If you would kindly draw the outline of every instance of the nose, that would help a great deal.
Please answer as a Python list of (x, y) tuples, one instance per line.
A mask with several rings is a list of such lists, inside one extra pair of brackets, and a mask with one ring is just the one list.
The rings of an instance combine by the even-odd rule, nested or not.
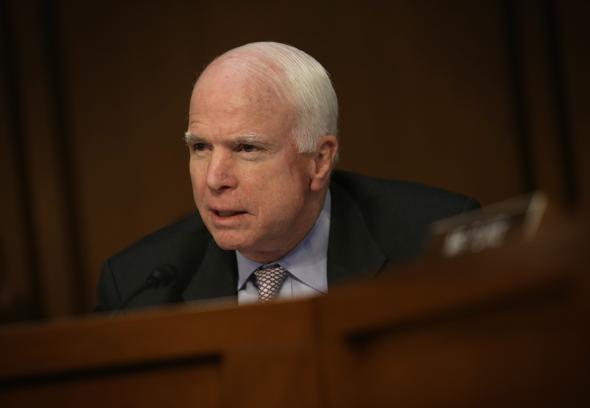
[(234, 175), (233, 162), (231, 155), (225, 153), (225, 152), (217, 150), (212, 152), (207, 170), (207, 185), (212, 191), (221, 192), (235, 187), (237, 181)]

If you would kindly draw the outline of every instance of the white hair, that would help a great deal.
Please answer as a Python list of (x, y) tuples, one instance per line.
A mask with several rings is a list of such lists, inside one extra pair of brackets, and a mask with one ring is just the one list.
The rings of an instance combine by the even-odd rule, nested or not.
[(296, 127), (293, 132), (299, 152), (312, 152), (316, 150), (319, 138), (324, 135), (332, 135), (337, 136), (338, 108), (337, 97), (328, 73), (318, 61), (306, 53), (292, 46), (274, 42), (257, 42), (247, 44), (229, 51), (217, 58), (219, 60), (236, 57), (244, 67), (263, 79), (273, 87), (277, 94), (293, 104), (298, 114)]

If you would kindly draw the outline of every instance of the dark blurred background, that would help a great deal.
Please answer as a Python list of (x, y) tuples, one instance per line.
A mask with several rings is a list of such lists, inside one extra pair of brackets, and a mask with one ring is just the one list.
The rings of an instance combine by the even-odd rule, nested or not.
[(194, 210), (183, 137), (191, 88), (199, 71), (215, 56), (231, 48), (251, 41), (272, 40), (291, 44), (315, 56), (331, 73), (341, 104), (341, 168), (379, 177), (414, 180), (472, 195), (486, 205), (541, 187), (567, 213), (590, 208), (589, 119), (589, 1), (471, 1), (264, 0), (254, 1), (148, 1), (0, 0), (0, 157), (2, 234), (0, 238), (0, 317), (3, 322), (80, 314), (91, 310), (95, 301), (95, 286), (102, 260), (146, 234)]

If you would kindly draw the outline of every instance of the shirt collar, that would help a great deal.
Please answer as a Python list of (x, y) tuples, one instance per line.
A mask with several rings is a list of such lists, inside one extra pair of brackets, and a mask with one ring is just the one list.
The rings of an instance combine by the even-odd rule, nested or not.
[[(292, 276), (318, 291), (325, 293), (327, 292), (327, 253), (329, 238), (331, 206), (331, 195), (328, 189), (322, 209), (313, 227), (303, 240), (290, 252), (280, 259), (269, 264), (277, 263), (287, 269)], [(254, 271), (261, 266), (266, 264), (257, 263), (243, 256), (239, 251), (235, 251), (237, 260), (239, 278), (237, 290), (241, 290), (247, 282)]]

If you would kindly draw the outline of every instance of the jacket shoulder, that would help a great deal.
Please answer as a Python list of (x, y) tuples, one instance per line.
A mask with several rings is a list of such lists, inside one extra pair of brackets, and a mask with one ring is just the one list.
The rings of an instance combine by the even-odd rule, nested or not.
[[(184, 280), (189, 279), (198, 266), (210, 239), (209, 234), (198, 214), (193, 214), (148, 235), (111, 257), (104, 263), (99, 283), (99, 310), (110, 310), (117, 307), (119, 303), (142, 284), (155, 268), (166, 264), (174, 265), (179, 273), (176, 286), (184, 285)], [(174, 299), (168, 299), (161, 302), (174, 301)], [(172, 297), (172, 292), (167, 294)]]
[(424, 213), (437, 213), (443, 215), (466, 211), (479, 208), (479, 204), (475, 199), (461, 194), (415, 182), (383, 179), (342, 171), (335, 171), (332, 177), (332, 183), (344, 189), (362, 206), (368, 209), (387, 208), (391, 210), (409, 210), (416, 205)]
[(191, 245), (199, 236), (208, 235), (207, 231), (202, 221), (198, 215), (193, 214), (147, 235), (111, 257), (108, 261), (112, 263), (128, 263), (136, 260), (139, 256), (148, 263), (152, 261), (157, 262), (173, 261), (175, 257), (181, 249), (187, 245)]
[(418, 255), (427, 239), (430, 226), (433, 222), (465, 212), (478, 209), (480, 205), (476, 200), (464, 195), (414, 182), (381, 179), (348, 172), (336, 171), (332, 177), (332, 187), (345, 192), (359, 208), (364, 220), (373, 238), (387, 256), (393, 261), (400, 261)]

